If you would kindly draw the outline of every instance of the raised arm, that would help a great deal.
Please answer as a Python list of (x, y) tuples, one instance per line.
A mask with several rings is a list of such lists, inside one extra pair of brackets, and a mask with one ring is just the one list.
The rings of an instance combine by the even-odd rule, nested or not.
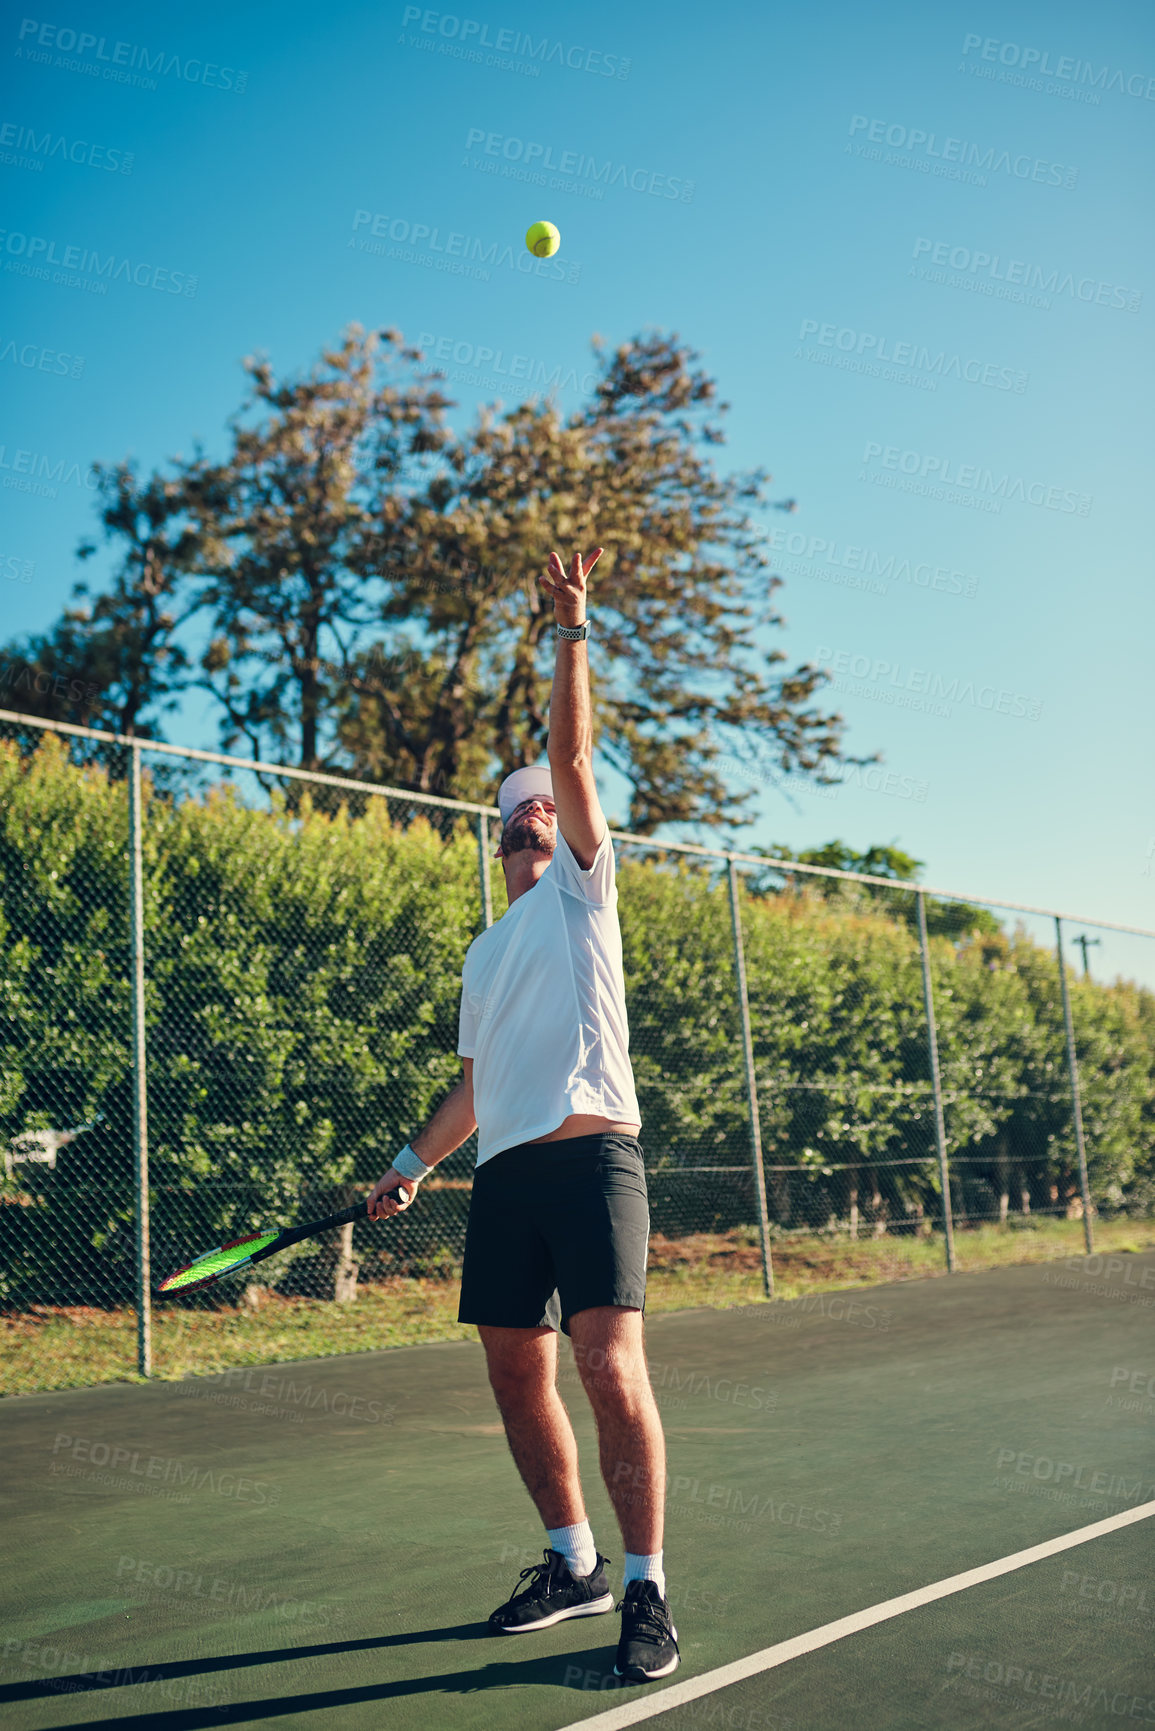
[[(592, 766), (592, 722), (587, 641), (558, 639), (549, 715), (548, 755), (558, 827), (580, 867), (589, 870), (605, 835), (606, 822), (597, 793)], [(584, 561), (575, 552), (568, 575), (556, 550), (550, 554), (548, 573), (538, 579), (553, 595), (557, 625), (580, 627), (586, 621), (586, 581), (603, 550), (600, 546)]]

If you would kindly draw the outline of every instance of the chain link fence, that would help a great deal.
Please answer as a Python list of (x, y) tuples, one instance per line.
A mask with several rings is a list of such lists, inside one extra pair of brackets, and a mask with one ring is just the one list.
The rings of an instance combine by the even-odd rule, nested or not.
[[(150, 1370), (150, 1285), (194, 1254), (253, 1229), (323, 1216), (361, 1197), (462, 1074), (456, 1051), (461, 966), (470, 941), (503, 906), (496, 810), (46, 723), (0, 711), (0, 1146), (0, 1304), (12, 1319), (64, 1309), (137, 1316), (137, 1369)], [(1055, 916), (1019, 909), (1015, 926), (972, 904), (879, 879), (615, 835), (629, 1021), (655, 1236), (742, 1233), (762, 1245), (766, 1290), (772, 1290), (773, 1244), (795, 1235), (939, 1237), (952, 1267), (954, 1235), (980, 1223), (1029, 1224), (1039, 1216), (1082, 1219), (1089, 1252), (1094, 1214), (1150, 1213), (1155, 1193), (1155, 995), (1119, 979), (1109, 988), (1058, 967)], [(476, 1146), (472, 1137), (422, 1185), (419, 1205), (384, 1228), (368, 1222), (296, 1248), (260, 1272), (282, 1295), (350, 1300), (366, 1282), (458, 1274)], [(194, 1310), (223, 1302), (213, 1289), (164, 1303)]]

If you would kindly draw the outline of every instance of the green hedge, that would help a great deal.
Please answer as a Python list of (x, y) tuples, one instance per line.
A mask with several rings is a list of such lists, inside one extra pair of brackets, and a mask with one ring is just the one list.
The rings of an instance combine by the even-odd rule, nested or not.
[[(377, 799), (357, 818), (274, 796), (271, 810), (248, 808), (230, 788), (179, 799), (146, 783), (145, 855), (150, 1158), (154, 1268), (261, 1223), (332, 1204), (372, 1181), (461, 1073), (456, 1049), (461, 960), (480, 923), (474, 820), (441, 834), (420, 817), (402, 826)], [(95, 1125), (59, 1152), (56, 1170), (21, 1164), (5, 1182), (0, 1217), (0, 1297), (10, 1303), (110, 1302), (132, 1291), (132, 1200), (126, 788), (97, 765), (77, 766), (51, 737), (30, 757), (0, 742), (0, 1143), (27, 1129)], [(871, 899), (742, 893), (742, 909), (765, 1158), (772, 1209), (780, 1220), (840, 1212), (850, 1167), (865, 1204), (894, 1218), (936, 1210), (933, 1166), (885, 1166), (934, 1153), (918, 945), (907, 920)], [(623, 857), (619, 885), (633, 1060), (664, 1231), (751, 1219), (748, 1177), (705, 1185), (678, 1171), (688, 1165), (743, 1165), (750, 1147), (725, 878), (694, 865)], [(1075, 1174), (1061, 1008), (1054, 958), (1022, 935), (931, 941), (949, 1143), (961, 1160), (959, 1203), (1012, 1174), (1063, 1209)], [(1147, 1206), (1155, 1171), (1155, 997), (1136, 986), (1072, 981), (1092, 1185), (1100, 1207)], [(452, 1261), (465, 1198), (460, 1190), (390, 1234), (395, 1265)], [(472, 1140), (442, 1170), (467, 1178), (475, 1152)]]

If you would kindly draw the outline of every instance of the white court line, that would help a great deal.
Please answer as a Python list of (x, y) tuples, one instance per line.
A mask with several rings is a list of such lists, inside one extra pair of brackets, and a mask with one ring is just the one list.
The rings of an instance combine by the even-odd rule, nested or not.
[(644, 1695), (605, 1712), (572, 1723), (559, 1731), (617, 1731), (787, 1662), (871, 1626), (1018, 1569), (1141, 1520), (1155, 1515), (1155, 1500), (1082, 1528), (863, 1610), (651, 1695)]

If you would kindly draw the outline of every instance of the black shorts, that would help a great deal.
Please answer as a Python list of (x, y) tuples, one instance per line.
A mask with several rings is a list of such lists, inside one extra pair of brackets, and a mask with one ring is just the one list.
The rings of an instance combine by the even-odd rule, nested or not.
[(569, 1318), (587, 1308), (610, 1305), (644, 1310), (649, 1214), (642, 1148), (638, 1138), (616, 1132), (601, 1132), (547, 1143), (526, 1143), (507, 1149), (485, 1161), (475, 1170), (465, 1246), (458, 1320), (475, 1324), (522, 1328), (547, 1327), (569, 1334)]

